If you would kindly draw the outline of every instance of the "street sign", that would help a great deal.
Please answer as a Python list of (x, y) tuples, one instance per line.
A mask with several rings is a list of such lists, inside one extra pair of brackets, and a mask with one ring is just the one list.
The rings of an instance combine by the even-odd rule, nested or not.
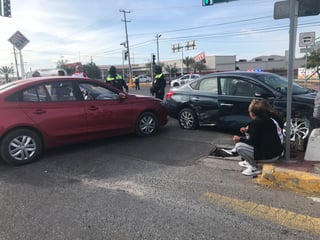
[(299, 47), (307, 47), (314, 46), (315, 44), (315, 32), (303, 32), (305, 33), (300, 33), (299, 38)]
[[(319, 15), (320, 13), (320, 1), (318, 0), (298, 0), (299, 4), (298, 11), (298, 17), (308, 16)], [(274, 19), (280, 19), (289, 18), (290, 0), (285, 0), (287, 1), (283, 1), (275, 2), (274, 9)]]
[(29, 40), (20, 32), (18, 31), (10, 37), (8, 41), (14, 45), (18, 50), (22, 50), (29, 42)]
[(313, 51), (313, 48), (300, 48), (300, 53), (308, 53)]

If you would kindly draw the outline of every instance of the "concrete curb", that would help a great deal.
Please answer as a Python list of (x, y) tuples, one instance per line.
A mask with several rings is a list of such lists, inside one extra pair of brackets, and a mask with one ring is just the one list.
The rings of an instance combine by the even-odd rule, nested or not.
[(262, 170), (262, 174), (257, 177), (254, 181), (258, 184), (266, 186), (279, 188), (281, 189), (285, 189), (298, 192), (316, 195), (320, 194), (320, 175), (306, 172), (298, 171), (280, 167), (277, 167), (271, 164), (264, 164)]

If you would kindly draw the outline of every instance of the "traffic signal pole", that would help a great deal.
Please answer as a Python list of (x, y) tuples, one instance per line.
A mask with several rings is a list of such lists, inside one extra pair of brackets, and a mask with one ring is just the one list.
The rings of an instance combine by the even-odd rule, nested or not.
[(129, 21), (127, 21), (126, 17), (126, 13), (130, 13), (130, 11), (120, 10), (118, 11), (123, 12), (124, 16), (124, 20), (122, 20), (125, 24), (126, 41), (127, 53), (128, 58), (129, 72), (129, 86), (133, 87), (132, 71), (130, 56), (129, 44), (128, 35), (127, 26), (127, 22), (131, 22)]

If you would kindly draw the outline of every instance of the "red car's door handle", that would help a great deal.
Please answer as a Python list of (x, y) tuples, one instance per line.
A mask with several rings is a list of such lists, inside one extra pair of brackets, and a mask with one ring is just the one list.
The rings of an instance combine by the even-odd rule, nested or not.
[(95, 106), (90, 106), (88, 109), (88, 110), (93, 111), (97, 110), (99, 108)]
[(46, 111), (42, 109), (36, 109), (33, 113), (33, 114), (37, 114), (38, 115), (46, 113)]

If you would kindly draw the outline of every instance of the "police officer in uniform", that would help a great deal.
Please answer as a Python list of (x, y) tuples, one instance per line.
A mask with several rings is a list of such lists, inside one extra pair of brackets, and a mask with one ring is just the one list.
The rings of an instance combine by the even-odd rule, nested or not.
[(155, 65), (154, 68), (155, 75), (154, 78), (154, 83), (152, 89), (152, 95), (155, 95), (156, 98), (163, 100), (165, 92), (166, 81), (162, 72), (162, 70), (161, 66), (157, 65)]
[(106, 78), (106, 83), (107, 83), (120, 90), (121, 91), (127, 90), (125, 91), (128, 92), (128, 87), (126, 83), (123, 79), (121, 75), (117, 73), (116, 67), (112, 66), (111, 66), (109, 70), (109, 74)]

